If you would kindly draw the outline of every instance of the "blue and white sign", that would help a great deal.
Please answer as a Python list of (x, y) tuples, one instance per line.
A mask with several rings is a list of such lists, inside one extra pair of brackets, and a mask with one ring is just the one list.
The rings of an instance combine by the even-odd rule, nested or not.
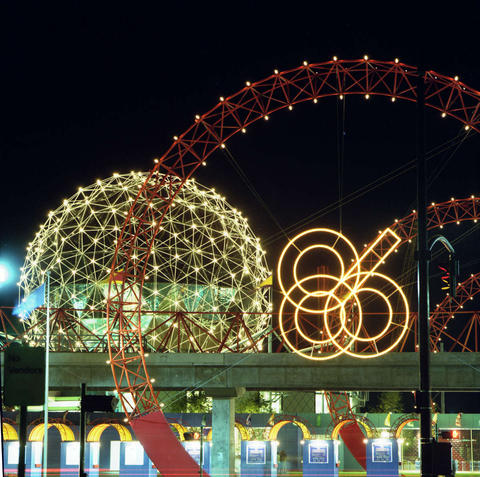
[(266, 449), (265, 442), (259, 441), (247, 441), (247, 451), (246, 464), (266, 464)]
[(326, 442), (316, 441), (312, 441), (308, 443), (308, 462), (311, 464), (328, 464), (328, 445)]
[(392, 462), (392, 443), (386, 440), (385, 441), (375, 440), (372, 445), (372, 462), (387, 463)]

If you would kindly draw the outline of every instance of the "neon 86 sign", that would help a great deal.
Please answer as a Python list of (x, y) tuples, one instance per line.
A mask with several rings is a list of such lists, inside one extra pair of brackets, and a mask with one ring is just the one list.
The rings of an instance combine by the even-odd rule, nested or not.
[(344, 354), (365, 359), (378, 357), (391, 351), (402, 339), (408, 329), (409, 319), (409, 309), (406, 297), (400, 286), (387, 275), (379, 272), (379, 268), (400, 243), (400, 238), (390, 229), (380, 232), (375, 241), (360, 253), (346, 236), (339, 232), (324, 228), (315, 228), (303, 232), (291, 239), (281, 253), (277, 269), (278, 283), (283, 296), (279, 311), (280, 330), (285, 343), (296, 353), (311, 360), (329, 360)]

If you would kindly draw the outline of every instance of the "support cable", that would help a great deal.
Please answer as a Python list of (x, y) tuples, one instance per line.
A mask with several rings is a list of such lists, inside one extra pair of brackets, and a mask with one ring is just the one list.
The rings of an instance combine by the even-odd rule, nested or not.
[(443, 164), (438, 164), (436, 170), (432, 172), (428, 182), (428, 187), (432, 187), (431, 186), (444, 170), (453, 157), (469, 136), (472, 130), (465, 131), (463, 126), (459, 131), (455, 139), (459, 138), (459, 142), (453, 146), (453, 149), (447, 157), (443, 162)]
[[(346, 195), (341, 202), (343, 206), (359, 198), (369, 192), (385, 184), (414, 169), (416, 164), (416, 159), (412, 159), (403, 165), (351, 193)], [(323, 216), (336, 210), (340, 206), (340, 201), (336, 201), (307, 216), (299, 221), (284, 229), (284, 233), (293, 233), (294, 231), (311, 223)], [(458, 142), (462, 142), (466, 137), (461, 138), (457, 135), (449, 140), (431, 149), (427, 154), (427, 159), (429, 160), (448, 150), (451, 147), (455, 146)], [(282, 236), (276, 232), (262, 242), (265, 244), (270, 244), (275, 242)]]
[(342, 203), (343, 199), (344, 165), (345, 137), (345, 121), (346, 99), (337, 102), (337, 152), (338, 196), (339, 208), (338, 206), (339, 214), (339, 230), (342, 234), (343, 224), (343, 210)]
[(230, 163), (234, 169), (240, 177), (249, 190), (253, 196), (265, 211), (275, 225), (279, 230), (279, 234), (283, 235), (288, 241), (290, 238), (271, 210), (263, 199), (258, 192), (233, 155), (229, 148), (226, 146), (222, 149), (230, 162)]

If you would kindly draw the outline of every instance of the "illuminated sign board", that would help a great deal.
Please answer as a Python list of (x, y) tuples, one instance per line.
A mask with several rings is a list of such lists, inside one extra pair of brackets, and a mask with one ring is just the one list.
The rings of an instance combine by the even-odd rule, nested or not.
[(388, 463), (392, 462), (392, 443), (387, 441), (374, 441), (372, 444), (372, 462), (381, 463)]
[(9, 442), (7, 446), (7, 464), (11, 465), (14, 464), (18, 464), (19, 458), (19, 443), (20, 442), (17, 441), (13, 442)]
[(195, 461), (199, 466), (200, 464), (200, 442), (198, 441), (184, 441), (184, 447), (185, 449), (188, 453)]
[(139, 466), (144, 464), (144, 450), (140, 442), (135, 441), (131, 442), (127, 442), (125, 445), (125, 466), (131, 466), (135, 465)]
[(80, 443), (78, 442), (68, 442), (64, 445), (66, 445), (66, 465), (79, 465), (80, 461)]
[(247, 441), (247, 449), (246, 464), (266, 464), (266, 447), (265, 442), (255, 441)]
[(328, 464), (328, 444), (324, 442), (310, 442), (309, 447), (308, 458), (309, 464)]

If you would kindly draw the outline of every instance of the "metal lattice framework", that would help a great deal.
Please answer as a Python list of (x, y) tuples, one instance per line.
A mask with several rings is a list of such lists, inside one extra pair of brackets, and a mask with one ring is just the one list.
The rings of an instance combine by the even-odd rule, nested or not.
[[(119, 396), (126, 392), (132, 393), (136, 406), (129, 412), (127, 403), (121, 399), (128, 416), (133, 416), (160, 409), (145, 365), (141, 326), (141, 299), (137, 300), (137, 307), (127, 307), (127, 296), (138, 286), (140, 295), (155, 234), (168, 210), (183, 185), (199, 166), (216, 150), (225, 146), (227, 141), (237, 133), (244, 133), (249, 125), (260, 119), (268, 120), (270, 114), (282, 109), (291, 109), (295, 104), (308, 101), (316, 103), (321, 98), (332, 96), (342, 99), (346, 95), (362, 95), (367, 99), (376, 95), (389, 97), (392, 101), (401, 100), (416, 102), (416, 69), (397, 60), (389, 62), (372, 60), (366, 56), (359, 60), (339, 60), (335, 58), (331, 61), (313, 64), (306, 62), (300, 67), (283, 72), (275, 71), (273, 75), (254, 83), (247, 82), (245, 87), (229, 97), (221, 97), (219, 103), (205, 114), (196, 116), (193, 124), (183, 133), (175, 137), (172, 145), (157, 162), (127, 215), (124, 228), (118, 240), (111, 271), (109, 298), (107, 304), (111, 366)], [(480, 130), (480, 93), (455, 79), (429, 70), (425, 75), (425, 105), (440, 111), (443, 117), (452, 117), (464, 124), (466, 129)], [(157, 170), (179, 178), (174, 186), (164, 187), (168, 176), (157, 176)], [(125, 280), (120, 285), (114, 280), (115, 271), (120, 267), (124, 270)], [(148, 207), (152, 200), (158, 201), (158, 207)], [(137, 350), (135, 357), (126, 352), (133, 348)], [(149, 243), (144, 238), (147, 233), (153, 237)], [(151, 229), (153, 221), (157, 224), (153, 235)]]
[[(462, 313), (465, 304), (474, 299), (474, 296), (480, 292), (480, 274), (473, 274), (457, 286), (457, 296), (454, 298), (447, 295), (435, 308), (430, 317), (430, 339), (432, 350), (436, 352), (440, 351), (440, 344), (443, 340), (448, 345), (448, 350), (467, 351), (478, 351), (478, 339), (477, 330), (480, 324), (480, 319), (477, 313), (473, 314), (469, 320), (465, 322), (462, 330), (454, 335), (447, 331), (449, 323), (454, 319), (456, 313)], [(469, 199), (457, 199), (452, 198), (448, 201), (441, 203), (432, 203), (427, 210), (427, 224), (428, 230), (441, 229), (446, 225), (451, 224), (459, 225), (463, 222), (470, 221), (476, 224), (480, 218), (480, 199), (472, 195)], [(414, 241), (416, 234), (416, 226), (417, 214), (414, 210), (411, 214), (400, 220), (396, 220), (391, 227), (402, 239), (401, 244)]]
[[(278, 332), (276, 328), (263, 328), (259, 334), (250, 334), (249, 323), (254, 322), (256, 313), (231, 312), (225, 313), (207, 312), (217, 321), (226, 320), (230, 325), (221, 330), (217, 329), (213, 332), (196, 319), (200, 313), (184, 311), (162, 311), (143, 310), (142, 315), (154, 320), (157, 324), (144, 331), (144, 344), (147, 350), (159, 352), (172, 351), (182, 351), (182, 343), (189, 341), (189, 351), (198, 352), (237, 352), (261, 351), (264, 343), (270, 334)], [(464, 307), (480, 290), (480, 275), (475, 273), (459, 284), (456, 298), (446, 297), (435, 308), (430, 318), (432, 351), (439, 351), (441, 342), (445, 342), (446, 350), (457, 350), (478, 352), (480, 348), (480, 317), (477, 313), (465, 312)], [(92, 313), (106, 321), (106, 308), (90, 309), (61, 308), (51, 307), (51, 349), (55, 351), (107, 351), (107, 333), (105, 329), (98, 330), (86, 326), (81, 318)], [(430, 230), (440, 229), (449, 223), (458, 225), (466, 221), (477, 223), (480, 216), (480, 199), (473, 197), (463, 199), (456, 199), (429, 206), (427, 210), (427, 218)], [(45, 325), (42, 319), (32, 320), (25, 332), (21, 332), (16, 321), (12, 321), (1, 307), (0, 310), (0, 327), (1, 349), (24, 335), (28, 341), (31, 336), (41, 336)], [(389, 226), (403, 239), (400, 245), (414, 241), (416, 233), (415, 223), (417, 214), (413, 213)], [(400, 347), (399, 351), (406, 349), (408, 341), (415, 337), (416, 329), (416, 314), (412, 313), (410, 333)], [(454, 318), (462, 320), (462, 328), (453, 335), (447, 328)], [(200, 342), (188, 338), (202, 333), (209, 336), (204, 340), (210, 348), (205, 349)], [(276, 351), (283, 351), (285, 345), (281, 341)], [(45, 309), (39, 309), (38, 317), (45, 315)], [(240, 339), (243, 333), (248, 339)], [(157, 339), (161, 329), (163, 334)], [(275, 315), (270, 318), (275, 321)]]
[[(182, 189), (163, 221), (160, 232), (155, 234), (155, 243), (147, 260), (141, 296), (135, 286), (124, 297), (129, 307), (137, 308), (140, 298), (143, 309), (141, 324), (145, 348), (152, 350), (188, 351), (199, 348), (204, 351), (215, 350), (225, 333), (232, 325), (232, 313), (241, 310), (249, 313), (231, 340), (247, 341), (269, 325), (271, 307), (268, 288), (259, 286), (269, 275), (264, 252), (242, 213), (232, 207), (215, 191), (202, 186), (191, 179)], [(80, 189), (54, 211), (49, 212), (47, 219), (28, 246), (20, 281), (25, 296), (44, 281), (46, 270), (50, 272), (50, 304), (53, 310), (51, 318), (52, 327), (51, 348), (56, 350), (85, 351), (105, 350), (106, 318), (105, 314), (110, 266), (114, 255), (116, 242), (126, 215), (147, 177), (147, 173), (133, 172), (129, 174), (118, 174)], [(43, 344), (45, 333), (45, 309), (37, 309), (25, 322), (25, 339), (32, 345)], [(189, 311), (190, 333), (170, 334), (170, 315)], [(123, 271), (117, 268), (115, 277), (116, 283), (123, 283)], [(169, 178), (163, 188), (174, 187), (178, 179)], [(144, 244), (153, 240), (153, 232), (142, 236)], [(157, 207), (157, 201), (151, 200), (146, 206)]]

